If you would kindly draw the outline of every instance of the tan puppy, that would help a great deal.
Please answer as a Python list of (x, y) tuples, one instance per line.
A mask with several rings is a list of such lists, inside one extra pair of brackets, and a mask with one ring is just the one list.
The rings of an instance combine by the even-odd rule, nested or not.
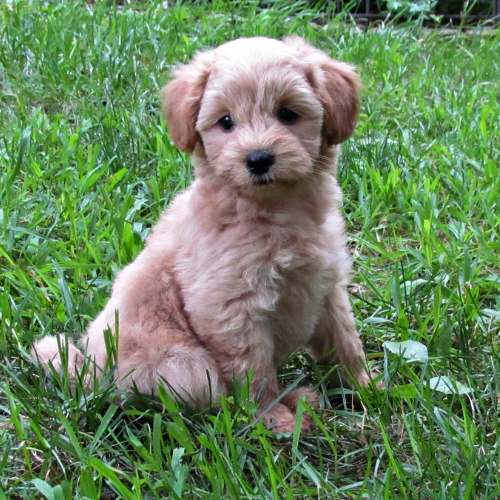
[[(362, 345), (357, 333), (346, 289), (350, 268), (343, 220), (338, 208), (342, 195), (334, 176), (341, 143), (351, 135), (357, 121), (359, 80), (350, 65), (339, 63), (295, 36), (282, 41), (264, 38), (239, 39), (195, 56), (193, 62), (176, 70), (174, 80), (165, 87), (165, 111), (171, 136), (180, 150), (193, 154), (196, 178), (190, 188), (177, 196), (153, 230), (139, 256), (118, 274), (108, 305), (90, 325), (81, 345), (100, 368), (105, 366), (107, 355), (103, 331), (115, 329), (116, 311), (119, 319), (117, 386), (123, 389), (135, 385), (144, 393), (157, 393), (157, 384), (164, 379), (173, 396), (199, 407), (205, 407), (222, 394), (227, 394), (233, 377), (253, 371), (252, 388), (254, 396), (260, 395), (260, 410), (265, 410), (284, 390), (278, 386), (277, 369), (297, 348), (306, 347), (317, 360), (341, 366), (363, 386), (369, 382)], [(315, 397), (310, 389), (298, 389), (291, 391), (261, 417), (278, 432), (293, 430), (298, 399), (302, 396)], [(35, 344), (36, 354), (46, 366), (48, 361), (59, 362), (56, 337), (48, 337)], [(70, 365), (82, 363), (82, 354), (71, 344)], [(311, 421), (304, 419), (303, 429), (308, 430)]]

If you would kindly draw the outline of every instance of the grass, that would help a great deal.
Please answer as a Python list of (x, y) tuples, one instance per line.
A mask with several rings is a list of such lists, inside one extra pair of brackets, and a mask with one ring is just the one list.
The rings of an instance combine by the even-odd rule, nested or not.
[[(0, 498), (95, 499), (186, 498), (275, 499), (498, 499), (500, 487), (500, 377), (499, 178), (500, 144), (500, 34), (496, 31), (427, 31), (419, 26), (380, 25), (377, 30), (361, 29), (341, 18), (318, 24), (318, 13), (299, 2), (279, 3), (267, 10), (252, 2), (175, 4), (165, 9), (160, 2), (134, 3), (118, 7), (107, 3), (11, 1), (0, 6)], [(58, 332), (77, 337), (105, 303), (115, 272), (137, 255), (151, 226), (175, 194), (191, 181), (190, 159), (178, 152), (166, 134), (159, 112), (159, 91), (173, 65), (189, 59), (195, 51), (241, 36), (264, 35), (278, 37), (299, 33), (337, 58), (357, 64), (364, 82), (362, 114), (355, 136), (345, 144), (339, 175), (345, 195), (344, 207), (355, 266), (351, 293), (359, 328), (371, 362), (383, 375), (386, 388), (360, 390), (360, 406), (352, 408), (349, 392), (329, 389), (321, 383), (324, 373), (303, 354), (294, 355), (280, 373), (285, 381), (317, 384), (323, 396), (323, 408), (313, 414), (318, 426), (310, 435), (276, 436), (251, 419), (256, 410), (243, 383), (220, 408), (202, 414), (180, 408), (162, 393), (162, 412), (131, 401), (119, 407), (109, 403), (116, 390), (103, 383), (86, 395), (79, 384), (72, 394), (66, 377), (45, 377), (28, 356), (33, 339)]]

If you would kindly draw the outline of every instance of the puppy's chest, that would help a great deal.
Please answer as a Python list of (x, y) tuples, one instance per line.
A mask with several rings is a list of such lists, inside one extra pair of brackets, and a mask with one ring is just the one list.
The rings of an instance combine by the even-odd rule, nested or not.
[(235, 266), (240, 269), (243, 276), (247, 276), (250, 282), (264, 277), (267, 271), (268, 280), (262, 280), (262, 284), (280, 288), (307, 288), (308, 284), (324, 272), (329, 265), (329, 250), (324, 240), (322, 230), (318, 228), (301, 231), (300, 226), (296, 227), (291, 226), (281, 227), (270, 226), (268, 229), (264, 228), (235, 238), (235, 247), (241, 246), (241, 255), (243, 256)]
[(290, 343), (295, 336), (299, 345), (304, 341), (303, 337), (309, 335), (317, 322), (318, 311), (323, 302), (332, 275), (330, 257), (331, 253), (320, 230), (314, 231), (310, 230), (303, 233), (289, 229), (273, 228), (268, 232), (249, 236), (240, 240), (244, 257), (233, 259), (230, 265), (234, 273), (235, 290), (247, 290), (243, 297), (247, 297), (248, 313), (265, 318), (270, 322), (277, 338), (287, 336)]
[(318, 322), (325, 299), (332, 280), (332, 271), (329, 264), (328, 251), (321, 243), (315, 245), (306, 245), (307, 251), (303, 254), (300, 250), (295, 254), (296, 258), (290, 260), (297, 265), (281, 269), (279, 284), (277, 290), (275, 310), (269, 314), (268, 319), (275, 343), (275, 362), (279, 365), (295, 350), (303, 346), (309, 341)]
[(331, 253), (321, 228), (298, 227), (291, 224), (285, 227), (273, 225), (254, 227), (229, 227), (220, 234), (206, 235), (178, 265), (177, 270), (185, 296), (185, 305), (194, 323), (202, 329), (238, 337), (244, 332), (254, 331), (257, 324), (273, 335), (277, 347), (285, 356), (309, 340), (316, 325), (332, 274)]

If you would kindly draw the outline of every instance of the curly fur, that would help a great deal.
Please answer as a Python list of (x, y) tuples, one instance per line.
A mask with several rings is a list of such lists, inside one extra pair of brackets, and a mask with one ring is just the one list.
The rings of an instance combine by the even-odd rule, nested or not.
[[(180, 150), (193, 154), (196, 179), (186, 191), (178, 195), (155, 226), (141, 254), (118, 274), (110, 299), (104, 310), (90, 325), (80, 345), (101, 369), (107, 358), (103, 331), (110, 329), (114, 333), (116, 310), (119, 318), (117, 385), (126, 389), (134, 384), (145, 393), (157, 393), (157, 384), (165, 379), (171, 394), (201, 408), (228, 392), (232, 378), (253, 370), (252, 390), (264, 409), (283, 392), (277, 381), (277, 369), (295, 349), (306, 347), (317, 360), (339, 365), (363, 386), (370, 381), (364, 367), (364, 355), (345, 288), (351, 267), (347, 252), (343, 220), (339, 210), (341, 192), (334, 176), (341, 143), (353, 133), (358, 114), (360, 81), (351, 66), (334, 60), (296, 36), (282, 41), (264, 38), (239, 39), (195, 56), (192, 62), (177, 69), (173, 80), (164, 88), (164, 111), (172, 138)], [(279, 432), (294, 430), (296, 404), (301, 397), (317, 398), (309, 388), (290, 391), (262, 417)], [(245, 164), (246, 154), (257, 149), (271, 151), (276, 160), (260, 185)], [(59, 361), (55, 336), (36, 342), (34, 354), (45, 364)], [(283, 123), (276, 114), (284, 107), (300, 115), (295, 123)], [(229, 114), (236, 126), (230, 131), (223, 130), (218, 120)], [(81, 354), (71, 345), (70, 360), (81, 364)], [(307, 430), (312, 423), (306, 417), (302, 429)]]

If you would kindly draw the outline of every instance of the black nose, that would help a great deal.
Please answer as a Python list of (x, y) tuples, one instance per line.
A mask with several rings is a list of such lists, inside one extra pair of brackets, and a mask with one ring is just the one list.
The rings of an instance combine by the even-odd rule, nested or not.
[(273, 154), (266, 150), (260, 149), (252, 151), (246, 156), (246, 160), (247, 168), (252, 174), (258, 175), (262, 175), (268, 172), (271, 166), (274, 164), (275, 158)]

